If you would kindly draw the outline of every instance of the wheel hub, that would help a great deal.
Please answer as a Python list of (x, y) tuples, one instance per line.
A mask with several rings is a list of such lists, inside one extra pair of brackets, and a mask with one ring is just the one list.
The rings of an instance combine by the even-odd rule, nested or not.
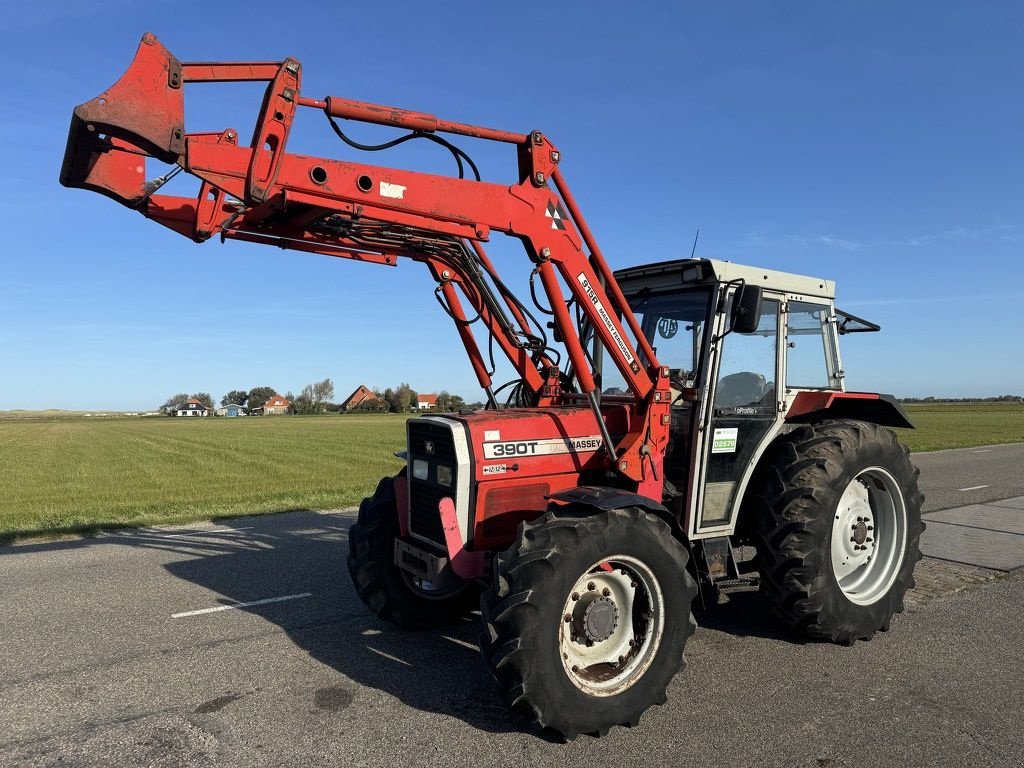
[(867, 538), (868, 531), (868, 527), (866, 523), (862, 521), (853, 526), (854, 535), (853, 538), (855, 543), (859, 546), (864, 544)]
[(594, 643), (602, 642), (608, 639), (617, 626), (618, 622), (618, 609), (613, 599), (590, 591), (579, 600), (573, 613), (573, 626), (576, 637)]
[(573, 684), (590, 696), (610, 696), (630, 686), (644, 674), (657, 652), (664, 629), (664, 601), (659, 584), (649, 566), (629, 555), (612, 555), (587, 569), (577, 580), (566, 600), (558, 633), (559, 647), (565, 672)]

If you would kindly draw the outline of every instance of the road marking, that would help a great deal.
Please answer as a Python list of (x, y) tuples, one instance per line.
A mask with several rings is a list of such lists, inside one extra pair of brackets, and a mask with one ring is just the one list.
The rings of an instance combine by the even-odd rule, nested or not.
[(963, 492), (976, 490), (983, 489), (989, 487), (987, 484), (985, 485), (981, 485), (964, 488), (958, 489), (956, 490)]
[(205, 614), (260, 605), (310, 597), (312, 593), (303, 593), (270, 598), (247, 602), (183, 612), (172, 614), (171, 618), (179, 618)]
[(979, 450), (973, 450), (972, 453), (982, 453), (991, 452), (991, 449), (983, 449)]
[(179, 533), (175, 532), (171, 533), (162, 533), (156, 534), (169, 538), (185, 537), (190, 536), (204, 535), (208, 534), (249, 530), (253, 528), (253, 526), (248, 527), (230, 528), (223, 528), (211, 529)]
[(413, 665), (406, 661), (390, 654), (372, 647), (367, 646), (366, 649), (367, 650), (383, 657), (391, 661), (402, 664), (406, 666), (412, 667)]

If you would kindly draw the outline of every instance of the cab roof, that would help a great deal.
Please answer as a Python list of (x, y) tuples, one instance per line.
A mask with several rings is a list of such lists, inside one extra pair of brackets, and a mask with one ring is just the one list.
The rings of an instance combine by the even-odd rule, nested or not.
[(733, 281), (741, 279), (752, 285), (759, 285), (766, 289), (830, 299), (835, 297), (835, 283), (831, 280), (737, 264), (732, 262), (712, 259), (681, 259), (621, 269), (615, 272), (615, 276), (626, 295), (646, 287), (657, 290), (677, 287), (681, 284), (694, 285)]

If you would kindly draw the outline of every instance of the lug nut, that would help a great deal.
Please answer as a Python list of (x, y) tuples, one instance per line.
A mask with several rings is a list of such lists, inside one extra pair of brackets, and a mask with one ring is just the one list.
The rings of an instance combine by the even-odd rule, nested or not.
[(606, 587), (602, 591), (602, 595), (606, 597), (607, 597), (611, 594), (610, 589)]
[(574, 601), (578, 601), (580, 596), (577, 592), (573, 592), (570, 598)]
[(595, 583), (593, 582), (589, 582), (587, 586), (588, 591), (592, 591), (596, 589)]
[(579, 669), (578, 665), (574, 665), (571, 667), (571, 671), (575, 673), (579, 673)]
[(625, 656), (621, 655), (618, 658), (618, 663), (621, 664), (625, 661)]
[(564, 617), (564, 622), (566, 623), (570, 623), (571, 621), (571, 615), (569, 614), (565, 614)]

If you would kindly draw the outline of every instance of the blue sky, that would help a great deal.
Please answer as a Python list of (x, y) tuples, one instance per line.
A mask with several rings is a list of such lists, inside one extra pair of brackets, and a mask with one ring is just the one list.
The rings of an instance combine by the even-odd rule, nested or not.
[[(276, 60), (292, 54), (304, 63), (304, 94), (336, 95), (417, 109), (459, 120), (515, 130), (544, 129), (564, 151), (563, 169), (613, 268), (688, 255), (696, 227), (702, 230), (697, 254), (836, 279), (841, 306), (883, 324), (883, 334), (847, 337), (843, 353), (849, 387), (911, 396), (1024, 395), (1024, 355), (1017, 325), (1024, 296), (1024, 99), (1024, 11), (1018, 3), (555, 3), (521, 6), (476, 3), (213, 3), (57, 2), (5, 2), (0, 37), (4, 202), (0, 282), (1, 408), (143, 409), (174, 393), (272, 386), (283, 392), (329, 375), (340, 399), (361, 383), (381, 387), (407, 380), (421, 392), (446, 388), (476, 400), (478, 389), (453, 327), (434, 302), (430, 277), (415, 263), (394, 270), (238, 243), (196, 245), (95, 194), (61, 188), (57, 180), (71, 108), (109, 87), (129, 63), (143, 31), (153, 31), (182, 60)], [(241, 85), (219, 95), (207, 85), (188, 88), (188, 129), (251, 128), (260, 93)], [(317, 112), (304, 110), (293, 134), (291, 150), (352, 159)], [(377, 161), (449, 174), (451, 160), (435, 148), (406, 146)], [(493, 180), (511, 180), (515, 162), (506, 149), (460, 142)], [(493, 254), (515, 289), (525, 289), (524, 259), (515, 248), (494, 247)], [(370, 142), (394, 133), (360, 126), (352, 133)]]

